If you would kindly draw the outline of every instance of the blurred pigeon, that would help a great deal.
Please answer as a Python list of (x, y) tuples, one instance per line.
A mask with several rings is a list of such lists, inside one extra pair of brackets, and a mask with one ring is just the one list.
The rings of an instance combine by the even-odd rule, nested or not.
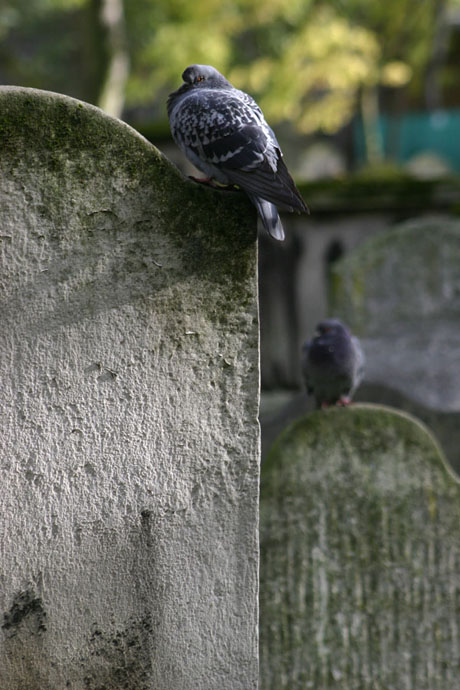
[(358, 339), (350, 334), (349, 330), (340, 320), (330, 318), (319, 323), (314, 338), (303, 345), (302, 352), (302, 372), (307, 392), (314, 395), (317, 408), (335, 404), (345, 405), (350, 403), (354, 392), (361, 382), (364, 374), (364, 355)]
[(247, 94), (235, 88), (214, 68), (208, 65), (191, 65), (181, 74), (184, 84), (169, 96), (167, 106), (172, 135), (175, 141), (192, 163), (207, 176), (207, 183), (212, 179), (224, 185), (237, 185), (243, 189), (256, 207), (264, 227), (272, 237), (280, 241), (285, 238), (277, 208), (288, 211), (309, 212), (282, 159), (282, 153), (276, 138), (255, 101)]

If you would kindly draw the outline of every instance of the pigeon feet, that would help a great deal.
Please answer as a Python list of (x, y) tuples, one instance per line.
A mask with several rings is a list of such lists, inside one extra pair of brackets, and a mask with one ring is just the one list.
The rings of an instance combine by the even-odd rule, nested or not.
[[(347, 406), (351, 404), (351, 398), (347, 396), (344, 396), (340, 398), (335, 402), (335, 406), (343, 407)], [(334, 403), (331, 404), (323, 401), (320, 406), (321, 409), (324, 410), (334, 405)]]
[(193, 176), (189, 176), (189, 179), (201, 184), (205, 184), (214, 187), (216, 187), (216, 183), (214, 182), (212, 178), (200, 178)]
[(231, 184), (227, 185), (218, 183), (211, 178), (200, 178), (193, 176), (189, 176), (189, 180), (190, 179), (200, 184), (204, 184), (212, 187), (213, 188), (218, 189), (222, 191), (235, 191), (236, 187)]

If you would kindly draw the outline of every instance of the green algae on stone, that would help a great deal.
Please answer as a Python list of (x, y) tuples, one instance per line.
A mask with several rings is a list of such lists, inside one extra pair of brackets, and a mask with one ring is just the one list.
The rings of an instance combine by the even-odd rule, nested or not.
[[(169, 237), (183, 256), (187, 272), (199, 274), (212, 283), (217, 280), (230, 292), (242, 296), (241, 288), (252, 270), (256, 235), (255, 211), (244, 194), (223, 192), (186, 180), (179, 172), (159, 151), (125, 123), (107, 116), (97, 108), (67, 97), (47, 92), (15, 87), (3, 87), (0, 117), (0, 147), (4, 169), (13, 176), (18, 164), (39, 165), (42, 177), (40, 206), (41, 212), (53, 216), (58, 212), (66, 193), (66, 179), (71, 178), (79, 195), (91, 186), (91, 194), (97, 198), (98, 187), (93, 182), (99, 173), (112, 180), (113, 194), (121, 187), (124, 194), (131, 189), (148, 203), (154, 199), (159, 213), (157, 221), (168, 228)], [(101, 190), (99, 205), (93, 200), (94, 212), (103, 211), (111, 205), (106, 190)], [(84, 225), (90, 217), (88, 212), (87, 217), (81, 213), (80, 222)]]
[(366, 690), (411, 687), (421, 690), (443, 690), (454, 687), (460, 670), (460, 652), (458, 645), (460, 586), (458, 571), (460, 564), (460, 484), (442, 456), (436, 441), (417, 420), (388, 408), (358, 404), (347, 409), (334, 408), (313, 413), (297, 420), (280, 435), (262, 468), (261, 507), (260, 654), (261, 690), (303, 690), (309, 687), (321, 690)]

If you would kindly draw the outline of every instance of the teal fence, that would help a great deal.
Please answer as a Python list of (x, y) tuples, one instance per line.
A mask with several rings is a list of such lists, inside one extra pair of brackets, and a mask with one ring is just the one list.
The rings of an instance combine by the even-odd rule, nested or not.
[[(385, 158), (401, 163), (405, 162), (420, 153), (429, 151), (435, 153), (443, 159), (454, 172), (460, 173), (460, 109), (452, 109), (427, 112), (413, 112), (399, 117), (383, 115), (379, 118), (378, 127), (383, 154)], [(354, 128), (354, 143), (355, 159), (358, 164), (364, 162), (366, 158), (366, 152), (362, 121), (356, 121)]]

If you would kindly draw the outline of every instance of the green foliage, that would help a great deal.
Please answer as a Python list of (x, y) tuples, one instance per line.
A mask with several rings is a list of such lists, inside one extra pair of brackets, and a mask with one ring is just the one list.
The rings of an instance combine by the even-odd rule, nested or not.
[[(356, 110), (359, 94), (374, 89), (380, 84), (398, 87), (408, 84), (420, 92), (440, 11), (446, 2), (456, 3), (460, 0), (311, 0), (205, 0), (193, 3), (188, 0), (129, 0), (125, 5), (131, 72), (127, 87), (127, 102), (132, 106), (158, 103), (157, 116), (164, 117), (164, 101), (167, 93), (178, 86), (183, 69), (193, 62), (212, 64), (222, 71), (235, 85), (252, 93), (257, 98), (271, 123), (289, 120), (302, 132), (323, 131), (334, 132), (349, 120)], [(99, 0), (6, 0), (0, 12), (0, 32), (6, 39), (3, 49), (3, 62), (8, 65), (6, 81), (14, 80), (23, 84), (55, 89), (95, 101), (94, 88), (89, 86), (96, 70), (91, 66), (98, 54), (98, 32), (90, 25), (96, 21)], [(24, 51), (24, 41), (33, 48)], [(82, 69), (77, 73), (76, 62)]]
[[(228, 76), (235, 85), (249, 91), (257, 98), (270, 121), (274, 123), (286, 120), (293, 122), (299, 131), (309, 132), (319, 129), (332, 133), (350, 119), (356, 109), (357, 96), (363, 88), (372, 88), (380, 83), (396, 87), (406, 85), (414, 73), (422, 74), (429, 56), (438, 0), (389, 0), (383, 4), (380, 0), (331, 0), (327, 2), (291, 0), (269, 0), (263, 3), (252, 0), (204, 0), (198, 4), (176, 1), (134, 0), (127, 5), (128, 25), (131, 29), (131, 51), (134, 67), (127, 98), (133, 103), (148, 101), (154, 93), (162, 93), (180, 82), (179, 77), (184, 67), (193, 62), (213, 64)], [(149, 17), (149, 24), (136, 24), (136, 18)]]
[(295, 123), (300, 131), (307, 132), (320, 128), (329, 132), (336, 131), (354, 112), (357, 90), (362, 84), (372, 80), (376, 61), (379, 56), (379, 47), (375, 36), (366, 29), (351, 26), (347, 20), (338, 16), (330, 9), (320, 6), (312, 11), (299, 27), (291, 27), (288, 35), (278, 50), (272, 52), (271, 56), (256, 60), (246, 68), (236, 68), (233, 79), (244, 87), (259, 93), (261, 106), (271, 121), (291, 120)]

